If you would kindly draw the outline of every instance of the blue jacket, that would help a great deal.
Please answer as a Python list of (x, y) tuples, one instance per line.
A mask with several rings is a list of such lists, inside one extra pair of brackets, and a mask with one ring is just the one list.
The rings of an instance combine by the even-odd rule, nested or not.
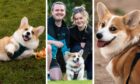
[[(68, 43), (69, 45), (68, 41), (69, 43), (69, 31), (64, 21), (62, 21), (62, 25), (59, 29), (55, 24), (55, 21), (53, 17), (49, 17), (48, 20), (48, 33), (47, 31), (48, 36), (47, 39), (50, 40), (54, 40), (63, 42), (64, 45), (61, 49), (61, 51), (64, 57), (66, 51), (69, 51)], [(55, 45), (52, 44), (51, 47), (52, 45), (52, 58), (55, 59), (56, 59), (56, 56), (58, 49)]]

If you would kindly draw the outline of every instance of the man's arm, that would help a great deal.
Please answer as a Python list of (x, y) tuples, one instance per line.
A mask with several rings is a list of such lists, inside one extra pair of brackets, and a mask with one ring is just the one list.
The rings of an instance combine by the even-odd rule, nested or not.
[(59, 48), (63, 47), (64, 44), (60, 41), (48, 40), (48, 44), (52, 44)]

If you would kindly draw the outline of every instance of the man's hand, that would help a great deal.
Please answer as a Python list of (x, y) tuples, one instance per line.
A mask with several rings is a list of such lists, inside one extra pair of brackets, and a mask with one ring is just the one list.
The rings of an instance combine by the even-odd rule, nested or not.
[(53, 44), (59, 48), (63, 47), (64, 44), (60, 41), (48, 40), (49, 45), (50, 44)]
[(63, 47), (64, 44), (60, 41), (57, 41), (53, 44), (55, 45), (59, 48)]

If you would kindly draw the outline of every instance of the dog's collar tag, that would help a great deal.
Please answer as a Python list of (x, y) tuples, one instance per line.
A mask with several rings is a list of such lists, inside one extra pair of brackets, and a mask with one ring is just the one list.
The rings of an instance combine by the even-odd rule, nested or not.
[(23, 46), (24, 45), (19, 44), (19, 49), (15, 52), (14, 52), (13, 56), (9, 57), (14, 60), (15, 59), (19, 56), (26, 50), (28, 50), (28, 48)]

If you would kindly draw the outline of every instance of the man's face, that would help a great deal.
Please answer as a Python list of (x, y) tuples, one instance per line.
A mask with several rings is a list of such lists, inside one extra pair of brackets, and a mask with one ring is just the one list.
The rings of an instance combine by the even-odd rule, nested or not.
[(65, 10), (65, 6), (64, 5), (56, 4), (55, 4), (52, 11), (52, 15), (54, 18), (54, 19), (58, 21), (63, 20), (63, 18), (64, 18), (66, 14)]

